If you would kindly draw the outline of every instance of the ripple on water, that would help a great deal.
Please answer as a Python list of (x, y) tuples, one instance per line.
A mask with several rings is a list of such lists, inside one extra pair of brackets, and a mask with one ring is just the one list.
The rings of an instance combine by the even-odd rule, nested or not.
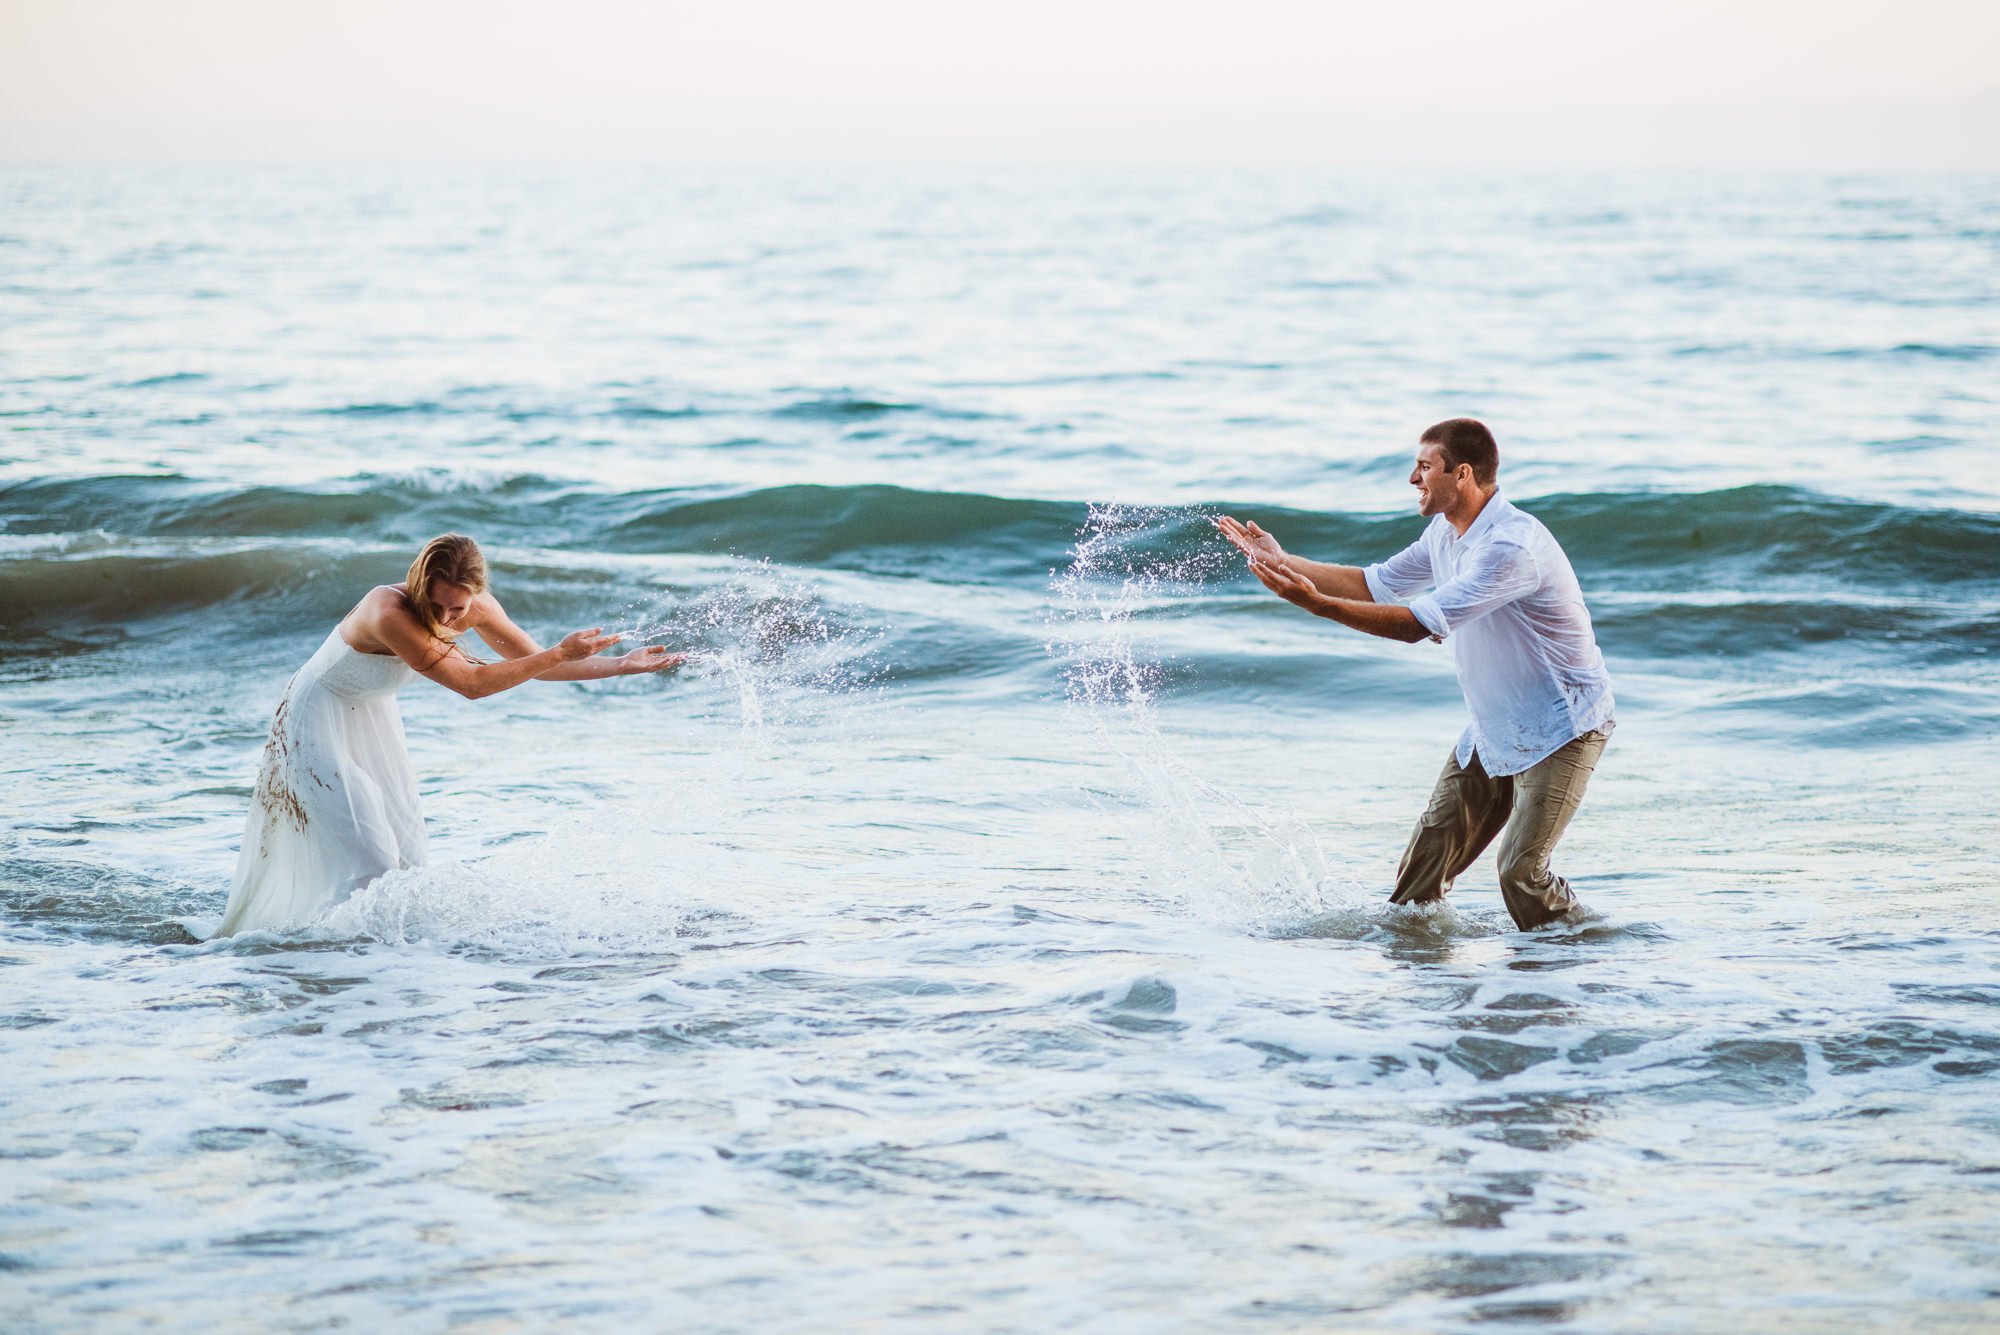
[(197, 939), (177, 918), (207, 906), (196, 888), (166, 878), (106, 866), (81, 859), (15, 856), (0, 859), (0, 909), (10, 920), (85, 940), (164, 945), (190, 944)]
[(1447, 1060), (1483, 1081), (1502, 1080), (1557, 1058), (1559, 1050), (1554, 1047), (1479, 1036), (1467, 1036), (1457, 1039), (1445, 1054)]
[(1803, 1045), (1790, 1039), (1722, 1039), (1705, 1045), (1699, 1054), (1649, 1069), (1668, 1069), (1693, 1073), (1693, 1078), (1656, 1085), (1646, 1091), (1645, 1098), (1655, 1102), (1671, 1104), (1718, 1102), (1748, 1106), (1798, 1103), (1810, 1095), (1808, 1059)]

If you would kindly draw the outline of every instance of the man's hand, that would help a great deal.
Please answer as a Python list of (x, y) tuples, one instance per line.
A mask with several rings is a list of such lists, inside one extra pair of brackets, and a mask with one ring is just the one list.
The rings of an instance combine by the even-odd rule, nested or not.
[(1387, 605), (1326, 595), (1309, 579), (1285, 566), (1254, 557), (1249, 568), (1265, 586), (1286, 600), (1314, 614), (1366, 633), (1407, 643), (1436, 638), (1418, 619), (1408, 607), (1392, 604)]
[(1253, 522), (1245, 524), (1230, 516), (1221, 516), (1216, 519), (1216, 526), (1224, 537), (1254, 562), (1260, 558), (1280, 564), (1284, 563), (1287, 555), (1275, 538)]
[(618, 658), (621, 674), (632, 675), (656, 672), (680, 666), (687, 658), (687, 654), (671, 652), (663, 646), (646, 646), (632, 651)]
[(1317, 614), (1329, 600), (1321, 594), (1315, 585), (1278, 562), (1253, 554), (1249, 563), (1250, 570), (1266, 587), (1286, 600)]

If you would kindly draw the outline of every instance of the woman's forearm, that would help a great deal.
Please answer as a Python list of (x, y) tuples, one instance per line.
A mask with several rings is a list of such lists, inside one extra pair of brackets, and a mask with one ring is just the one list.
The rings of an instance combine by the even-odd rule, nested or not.
[(539, 674), (539, 681), (569, 681), (592, 680), (621, 675), (624, 669), (621, 657), (598, 655), (584, 659), (567, 661)]
[(549, 648), (522, 657), (475, 665), (471, 670), (469, 684), (460, 692), (468, 698), (477, 699), (504, 691), (567, 666), (580, 665), (564, 658), (560, 648)]

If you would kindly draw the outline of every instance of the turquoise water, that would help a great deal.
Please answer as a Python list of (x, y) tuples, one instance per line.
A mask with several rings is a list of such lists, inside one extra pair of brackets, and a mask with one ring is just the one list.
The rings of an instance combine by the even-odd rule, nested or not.
[[(1977, 1328), (1996, 1310), (2000, 944), (1991, 909), (2000, 751), (2000, 181), (1990, 177), (1033, 175), (7, 168), (0, 176), (0, 945), (5, 964), (0, 1308), (12, 1329), (675, 1326), (698, 1330), (1872, 1329)], [(1551, 525), (1585, 582), (1622, 709), (1617, 735), (1558, 861), (1594, 914), (1571, 929), (1514, 934), (1483, 860), (1436, 913), (1384, 905), (1395, 857), (1463, 720), (1446, 650), (1369, 641), (1294, 612), (1251, 583), (1206, 525), (1215, 512), (1256, 518), (1305, 555), (1368, 561), (1415, 536), (1407, 461), (1422, 426), (1464, 412), (1495, 425), (1508, 495)], [(509, 610), (544, 639), (598, 622), (697, 652), (678, 677), (528, 687), (474, 704), (420, 683), (403, 696), (434, 863), (380, 883), (302, 937), (199, 944), (187, 926), (221, 911), (264, 730), (286, 678), (357, 598), (447, 527), (480, 537)]]

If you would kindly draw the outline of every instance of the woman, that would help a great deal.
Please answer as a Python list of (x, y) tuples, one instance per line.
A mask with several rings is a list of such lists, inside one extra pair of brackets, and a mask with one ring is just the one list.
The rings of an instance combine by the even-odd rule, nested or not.
[[(615, 657), (595, 656), (620, 638), (595, 629), (575, 632), (546, 650), (513, 623), (489, 591), (485, 560), (473, 539), (449, 533), (426, 544), (401, 586), (378, 586), (361, 600), (292, 679), (277, 709), (261, 765), (231, 896), (215, 936), (304, 925), (384, 872), (423, 863), (425, 831), (394, 693), (419, 674), (474, 700), (533, 680), (583, 680), (656, 671), (677, 665), (684, 657), (653, 646)], [(504, 658), (491, 664), (468, 658), (456, 641), (465, 630), (474, 630)]]

